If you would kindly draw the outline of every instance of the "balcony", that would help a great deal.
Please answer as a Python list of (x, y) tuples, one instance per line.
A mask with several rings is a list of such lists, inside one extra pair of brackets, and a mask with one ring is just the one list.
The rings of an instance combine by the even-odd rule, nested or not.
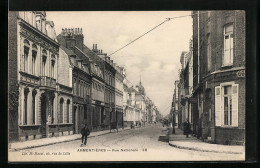
[(56, 86), (56, 79), (50, 78), (52, 77), (42, 76), (40, 82), (41, 87), (45, 87), (54, 88), (55, 90)]

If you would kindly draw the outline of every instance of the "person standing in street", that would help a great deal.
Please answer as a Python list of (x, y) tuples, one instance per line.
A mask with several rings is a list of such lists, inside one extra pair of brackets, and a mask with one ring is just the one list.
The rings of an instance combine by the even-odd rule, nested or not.
[(183, 124), (184, 132), (184, 136), (185, 134), (187, 139), (189, 137), (190, 129), (191, 131), (191, 126), (188, 120), (186, 120)]
[(90, 134), (90, 131), (86, 123), (83, 129), (82, 127), (81, 133), (82, 135), (82, 144), (81, 145), (83, 145), (83, 144), (86, 145), (87, 143), (87, 138)]

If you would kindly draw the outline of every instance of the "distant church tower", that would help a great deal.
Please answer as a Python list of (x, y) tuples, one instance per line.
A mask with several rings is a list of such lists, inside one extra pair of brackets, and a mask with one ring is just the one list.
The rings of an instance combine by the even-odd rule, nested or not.
[(141, 80), (141, 76), (140, 75), (140, 80), (139, 85), (136, 86), (136, 88), (137, 88), (139, 93), (143, 95), (145, 95), (145, 89), (142, 84)]

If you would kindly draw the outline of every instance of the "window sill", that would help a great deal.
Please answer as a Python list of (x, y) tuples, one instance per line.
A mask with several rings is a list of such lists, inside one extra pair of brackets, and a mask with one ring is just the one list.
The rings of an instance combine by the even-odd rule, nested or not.
[(233, 66), (233, 64), (228, 64), (230, 65), (222, 65), (221, 68), (232, 68)]
[(223, 125), (218, 127), (225, 128), (238, 128), (238, 126), (231, 126), (227, 125)]
[(19, 127), (38, 127), (42, 125), (40, 125), (19, 125)]
[(60, 123), (56, 124), (47, 124), (52, 126), (57, 125), (72, 125), (74, 123)]

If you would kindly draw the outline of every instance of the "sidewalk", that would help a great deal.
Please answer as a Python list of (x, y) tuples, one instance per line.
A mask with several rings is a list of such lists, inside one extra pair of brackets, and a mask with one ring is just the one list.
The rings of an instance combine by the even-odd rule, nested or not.
[[(60, 143), (72, 141), (81, 139), (81, 134), (75, 134), (71, 135), (57, 137), (54, 137), (38, 139), (27, 141), (19, 142), (9, 143), (9, 151), (15, 151), (32, 148), (44, 146)], [(104, 130), (106, 131), (91, 132), (88, 138), (90, 138), (103, 135), (110, 134), (110, 130)], [(129, 128), (131, 127), (125, 127), (124, 129), (120, 128), (119, 127), (118, 132), (120, 132), (131, 129)], [(111, 134), (112, 133), (116, 132), (116, 130), (111, 130)]]
[(202, 141), (193, 136), (189, 135), (189, 138), (186, 138), (186, 135), (183, 135), (183, 131), (177, 128), (175, 128), (175, 134), (172, 134), (172, 128), (169, 128), (168, 135), (169, 133), (169, 145), (177, 148), (191, 150), (206, 152), (224, 153), (231, 154), (241, 154), (245, 153), (245, 148), (244, 146), (234, 145), (229, 145), (213, 144), (205, 142)]

